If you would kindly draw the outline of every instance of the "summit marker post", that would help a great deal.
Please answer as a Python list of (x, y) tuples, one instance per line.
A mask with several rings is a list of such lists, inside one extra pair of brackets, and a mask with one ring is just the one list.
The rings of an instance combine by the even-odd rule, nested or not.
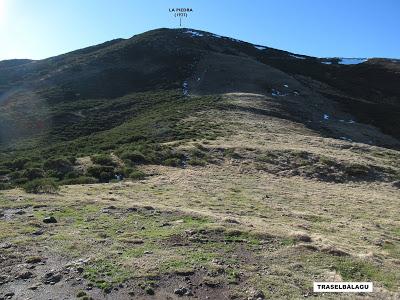
[(182, 27), (182, 18), (188, 18), (189, 14), (193, 12), (193, 9), (191, 8), (169, 8), (169, 12), (176, 18), (179, 18), (179, 27)]

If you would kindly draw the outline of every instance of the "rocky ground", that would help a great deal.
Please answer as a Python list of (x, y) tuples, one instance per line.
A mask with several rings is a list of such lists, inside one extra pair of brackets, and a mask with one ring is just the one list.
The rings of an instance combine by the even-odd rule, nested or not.
[(0, 299), (289, 299), (308, 298), (337, 299), (337, 295), (312, 293), (312, 281), (374, 281), (374, 294), (343, 295), (343, 299), (399, 299), (400, 259), (399, 181), (398, 174), (400, 155), (398, 151), (342, 140), (326, 138), (298, 123), (258, 112), (268, 103), (257, 95), (227, 95), (235, 106), (231, 110), (201, 112), (183, 121), (189, 124), (197, 119), (221, 124), (227, 134), (213, 140), (198, 140), (182, 144), (180, 148), (195, 149), (207, 164), (180, 168), (146, 165), (142, 169), (148, 176), (143, 180), (101, 184), (65, 186), (56, 194), (28, 194), (18, 189), (2, 191), (0, 197)]

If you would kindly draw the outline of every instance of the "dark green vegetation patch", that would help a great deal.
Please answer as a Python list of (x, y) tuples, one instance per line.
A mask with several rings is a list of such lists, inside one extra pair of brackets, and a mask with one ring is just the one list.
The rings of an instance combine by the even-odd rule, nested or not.
[[(207, 161), (198, 153), (186, 154), (162, 143), (214, 137), (222, 133), (215, 125), (194, 121), (182, 121), (193, 113), (223, 105), (219, 96), (182, 97), (179, 91), (136, 93), (113, 99), (78, 100), (56, 105), (49, 105), (50, 115), (65, 115), (64, 121), (48, 127), (30, 138), (24, 138), (11, 144), (3, 145), (0, 157), (0, 171), (1, 189), (25, 185), (29, 182), (40, 179), (59, 184), (80, 184), (100, 182), (107, 182), (114, 179), (130, 177), (136, 179), (144, 179), (144, 174), (137, 170), (136, 166), (143, 164), (160, 164), (177, 167), (182, 166), (187, 159), (192, 165), (202, 165)], [(79, 168), (80, 162), (76, 159), (88, 156), (93, 164), (85, 168)], [(74, 114), (80, 117), (68, 117)]]

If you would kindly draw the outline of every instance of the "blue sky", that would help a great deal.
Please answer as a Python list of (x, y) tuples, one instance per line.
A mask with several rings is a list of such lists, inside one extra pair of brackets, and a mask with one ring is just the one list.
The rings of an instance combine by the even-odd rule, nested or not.
[(40, 59), (60, 54), (120, 37), (125, 38), (152, 29), (163, 27), (173, 28), (179, 26), (179, 21), (172, 17), (167, 8), (176, 7), (191, 7), (194, 11), (188, 19), (183, 22), (184, 26), (228, 36), (251, 42), (297, 53), (323, 57), (339, 56), (344, 57), (383, 57), (400, 58), (400, 1), (394, 0), (215, 0), (0, 0), (0, 59), (23, 58)]

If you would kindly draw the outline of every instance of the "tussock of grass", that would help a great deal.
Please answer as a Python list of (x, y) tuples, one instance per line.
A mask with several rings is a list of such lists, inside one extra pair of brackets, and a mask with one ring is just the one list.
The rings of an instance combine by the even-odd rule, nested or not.
[(45, 178), (47, 179), (36, 179), (27, 183), (23, 186), (25, 191), (29, 193), (56, 193), (59, 189), (57, 182), (55, 180), (50, 178)]
[(382, 181), (394, 179), (392, 171), (378, 166), (374, 166), (363, 163), (340, 161), (336, 159), (322, 155), (320, 155), (305, 151), (291, 150), (269, 150), (257, 157), (258, 162), (256, 166), (258, 169), (291, 176), (303, 176), (308, 178), (312, 178), (324, 181), (338, 182), (357, 181)]

